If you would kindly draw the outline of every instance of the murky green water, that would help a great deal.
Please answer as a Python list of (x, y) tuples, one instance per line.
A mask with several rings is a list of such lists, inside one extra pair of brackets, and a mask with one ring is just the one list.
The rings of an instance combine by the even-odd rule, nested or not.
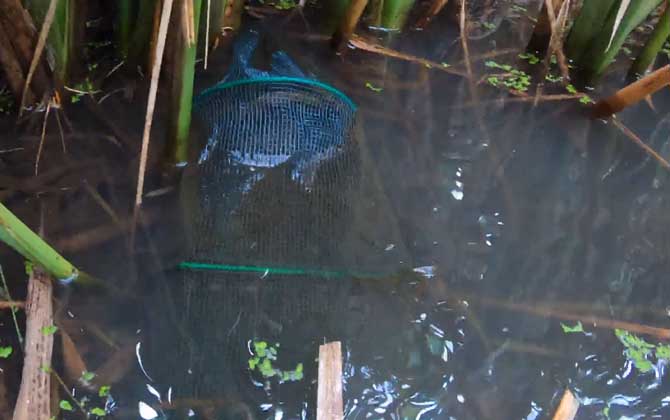
[[(661, 418), (669, 417), (670, 390), (666, 376), (668, 335), (662, 330), (641, 330), (643, 326), (668, 327), (669, 293), (665, 275), (668, 269), (669, 200), (666, 171), (625, 138), (613, 124), (589, 120), (578, 100), (534, 101), (513, 99), (490, 82), (505, 64), (525, 72), (535, 87), (538, 69), (517, 56), (528, 37), (529, 20), (519, 8), (510, 7), (505, 19), (492, 19), (500, 30), (488, 35), (483, 32), (469, 42), (476, 89), (462, 77), (414, 63), (355, 50), (334, 58), (323, 41), (306, 36), (302, 25), (277, 26), (268, 22), (267, 29), (303, 68), (351, 96), (357, 105), (363, 155), (354, 215), (333, 222), (333, 231), (319, 237), (325, 251), (337, 242), (340, 270), (379, 272), (377, 279), (262, 272), (208, 274), (200, 271), (184, 272), (175, 268), (188, 245), (180, 231), (179, 189), (146, 200), (151, 227), (139, 230), (136, 250), (128, 252), (123, 239), (71, 253), (78, 264), (119, 283), (129, 296), (60, 290), (61, 310), (79, 332), (74, 341), (90, 343), (91, 369), (102, 364), (123, 348), (127, 359), (114, 365), (121, 371), (106, 403), (116, 408), (114, 418), (137, 418), (140, 402), (163, 418), (233, 419), (280, 419), (315, 418), (318, 344), (339, 339), (343, 343), (345, 419), (550, 419), (566, 387), (583, 403), (576, 419)], [(425, 30), (393, 38), (390, 47), (465, 71), (456, 26), (445, 17)], [(622, 113), (618, 118), (660, 152), (666, 152), (670, 131), (667, 92), (654, 95), (655, 113), (642, 103)], [(287, 203), (272, 201), (253, 204), (262, 208), (253, 234), (269, 235), (263, 247), (274, 247), (276, 222)], [(220, 50), (220, 62), (197, 79), (201, 88), (211, 85), (225, 74), (226, 52)], [(101, 195), (125, 203), (133, 195), (130, 187), (100, 187)], [(257, 345), (264, 341), (277, 356), (263, 374)], [(105, 219), (104, 211), (91, 217), (84, 206), (63, 208), (83, 219)], [(94, 337), (93, 326), (100, 326), (113, 344), (107, 347)], [(545, 81), (546, 93), (566, 93), (562, 85)], [(649, 344), (631, 338), (615, 328), (631, 330)], [(484, 58), (482, 54), (509, 49), (510, 53)], [(120, 177), (125, 169), (112, 168), (108, 178)], [(75, 222), (63, 232), (78, 230)]]

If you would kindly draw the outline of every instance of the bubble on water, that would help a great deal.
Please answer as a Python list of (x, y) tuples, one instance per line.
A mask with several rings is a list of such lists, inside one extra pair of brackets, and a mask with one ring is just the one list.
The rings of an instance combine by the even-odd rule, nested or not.
[(459, 201), (463, 199), (464, 195), (463, 191), (462, 191), (454, 189), (450, 191), (453, 198)]
[(465, 401), (465, 399), (463, 395), (462, 394), (458, 394), (457, 396), (457, 400), (461, 403), (464, 403)]

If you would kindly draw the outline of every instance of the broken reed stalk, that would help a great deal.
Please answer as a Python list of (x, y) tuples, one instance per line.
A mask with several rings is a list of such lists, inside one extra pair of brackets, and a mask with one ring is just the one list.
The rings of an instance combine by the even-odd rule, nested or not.
[(437, 16), (441, 10), (445, 7), (449, 0), (433, 0), (423, 16), (419, 19), (415, 26), (416, 28), (421, 29), (425, 29), (435, 16)]
[(153, 119), (158, 86), (160, 72), (166, 43), (167, 31), (173, 4), (173, 0), (164, 0), (161, 14), (156, 47), (151, 70), (151, 80), (144, 126), (141, 150), (135, 201), (135, 213), (134, 220), (137, 220), (137, 211), (142, 202), (142, 197), (150, 136)]
[[(21, 116), (25, 107), (30, 84), (40, 61), (42, 57), (42, 53), (45, 47), (48, 35), (53, 23), (58, 3), (58, 0), (50, 0), (47, 12), (44, 19), (37, 43), (30, 65), (21, 97), (19, 112), (19, 116)], [(46, 115), (48, 116), (48, 107)], [(47, 117), (45, 115), (45, 122)], [(37, 162), (36, 164), (36, 171), (37, 169)]]
[(593, 107), (593, 114), (595, 118), (606, 118), (640, 101), (666, 86), (670, 85), (670, 65), (667, 65), (651, 73), (639, 80), (621, 89), (614, 94), (597, 102)]
[(29, 277), (26, 310), (26, 343), (24, 351), (24, 361), (19, 393), (13, 415), (13, 420), (47, 420), (51, 418), (50, 394), (51, 390), (49, 368), (51, 364), (54, 337), (52, 333), (44, 333), (45, 329), (53, 326), (52, 289), (52, 278), (38, 267), (34, 267)]
[(0, 240), (8, 245), (21, 254), (30, 261), (43, 267), (49, 273), (59, 280), (73, 280), (79, 277), (81, 274), (71, 263), (61, 256), (49, 245), (23, 223), (8, 209), (0, 202)]
[(418, 64), (422, 65), (429, 68), (460, 76), (466, 76), (463, 72), (454, 69), (449, 66), (419, 57), (407, 54), (387, 48), (375, 43), (367, 41), (362, 37), (354, 35), (349, 42), (353, 47), (369, 52)]
[(666, 169), (670, 171), (670, 163), (657, 152), (652, 148), (645, 143), (631, 130), (616, 118), (613, 118), (612, 121), (615, 126), (619, 129), (630, 139), (650, 156), (658, 162), (662, 166)]
[(319, 346), (318, 376), (317, 401), (317, 420), (343, 420), (342, 371), (342, 354), (340, 342), (332, 342)]
[(664, 44), (670, 35), (670, 7), (666, 7), (666, 8), (641, 52), (636, 58), (629, 72), (629, 77), (632, 77), (644, 74), (653, 63), (656, 57), (663, 47)]
[(351, 0), (351, 2), (340, 25), (332, 37), (331, 42), (331, 46), (338, 52), (343, 52), (353, 33), (368, 2), (368, 0)]
[(574, 420), (580, 406), (580, 403), (574, 395), (569, 389), (566, 389), (562, 397), (558, 407), (552, 419), (553, 420)]
[(196, 34), (198, 33), (202, 0), (183, 0), (185, 5), (182, 11), (181, 27), (182, 37), (174, 37), (174, 50), (176, 54), (172, 63), (174, 67), (172, 82), (172, 96), (171, 100), (172, 106), (168, 153), (169, 161), (178, 165), (185, 164), (188, 159), (188, 146), (192, 114), (193, 92), (195, 73), (195, 65), (197, 49), (197, 39)]

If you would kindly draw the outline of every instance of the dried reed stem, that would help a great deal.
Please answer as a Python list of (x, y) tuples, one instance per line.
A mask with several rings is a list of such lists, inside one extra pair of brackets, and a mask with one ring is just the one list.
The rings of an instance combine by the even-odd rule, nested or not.
[(50, 29), (54, 20), (58, 0), (50, 0), (49, 6), (40, 32), (35, 50), (33, 54), (23, 90), (19, 110), (19, 116), (22, 115), (25, 105), (29, 89), (29, 87), (42, 55)]
[(50, 112), (51, 106), (51, 99), (47, 104), (47, 106), (42, 126), (41, 136), (36, 157), (34, 168), (34, 175), (37, 176), (38, 172), (39, 164), (44, 143), (46, 133), (46, 129), (48, 121), (48, 117)]
[(211, 0), (207, 0), (206, 21), (205, 41), (204, 52), (204, 68), (206, 71), (208, 64), (208, 53), (210, 45), (209, 44), (210, 23), (211, 15)]
[(632, 83), (616, 92), (616, 93), (606, 98), (599, 101), (594, 105), (593, 110), (594, 117), (599, 118), (606, 118), (642, 100), (646, 97), (667, 86), (670, 85), (670, 65), (667, 65), (651, 73), (637, 81)]
[(137, 210), (142, 203), (142, 197), (150, 136), (153, 119), (158, 86), (160, 72), (166, 40), (168, 26), (173, 3), (173, 0), (164, 0), (161, 16), (155, 53), (152, 65), (152, 73), (144, 127), (137, 185), (135, 201), (135, 221)]

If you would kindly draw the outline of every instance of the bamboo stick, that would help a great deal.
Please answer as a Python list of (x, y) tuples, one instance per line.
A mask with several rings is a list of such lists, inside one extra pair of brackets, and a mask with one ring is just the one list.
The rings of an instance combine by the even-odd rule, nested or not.
[(342, 355), (340, 342), (332, 342), (320, 346), (319, 351), (318, 383), (317, 396), (317, 420), (343, 420), (342, 373)]
[(580, 403), (575, 397), (569, 389), (566, 389), (560, 402), (556, 412), (552, 418), (552, 420), (574, 420), (580, 406)]

